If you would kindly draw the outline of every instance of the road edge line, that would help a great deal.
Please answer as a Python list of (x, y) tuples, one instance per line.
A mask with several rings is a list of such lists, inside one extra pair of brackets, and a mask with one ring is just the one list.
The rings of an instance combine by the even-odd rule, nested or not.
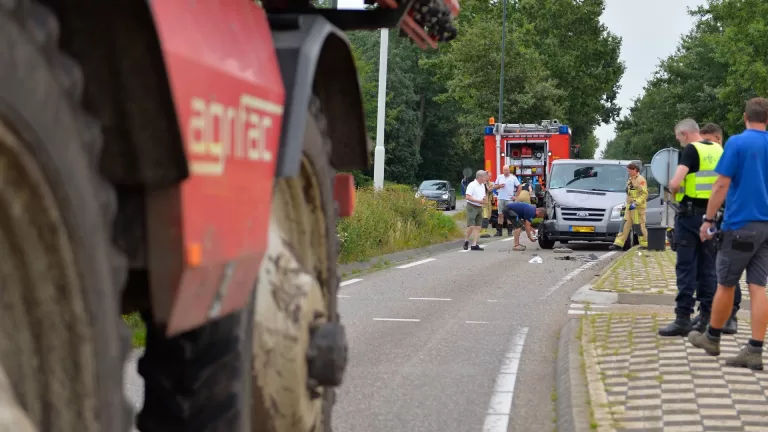
[(590, 431), (589, 396), (586, 380), (581, 371), (581, 361), (579, 351), (580, 341), (577, 336), (578, 327), (580, 318), (570, 319), (561, 330), (558, 345), (558, 350), (556, 366), (556, 384), (557, 400), (556, 404), (557, 422), (557, 430), (561, 431), (582, 432)]

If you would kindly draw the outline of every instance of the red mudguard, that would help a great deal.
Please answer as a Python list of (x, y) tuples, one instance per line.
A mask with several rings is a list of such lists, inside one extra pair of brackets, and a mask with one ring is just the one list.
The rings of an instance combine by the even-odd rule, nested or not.
[(166, 322), (169, 336), (188, 330), (243, 307), (249, 298), (266, 245), (271, 201), (285, 96), (283, 84), (266, 15), (261, 7), (248, 0), (210, 0), (204, 1), (165, 0), (150, 2), (160, 40), (189, 168), (189, 176), (178, 190), (156, 193), (148, 200), (149, 240), (153, 310), (158, 322)]

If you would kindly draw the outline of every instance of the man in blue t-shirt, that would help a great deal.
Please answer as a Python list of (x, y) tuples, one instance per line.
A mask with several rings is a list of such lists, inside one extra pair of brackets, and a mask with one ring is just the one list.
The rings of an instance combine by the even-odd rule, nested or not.
[(525, 250), (525, 246), (520, 244), (520, 234), (521, 228), (525, 227), (528, 237), (531, 242), (535, 241), (531, 224), (532, 220), (537, 217), (543, 218), (545, 212), (545, 208), (537, 208), (533, 205), (521, 202), (509, 202), (504, 209), (504, 215), (514, 228), (514, 245), (513, 249), (517, 251), (521, 251)]
[(735, 357), (726, 359), (726, 365), (762, 370), (762, 353), (765, 333), (768, 326), (768, 300), (765, 293), (765, 288), (768, 281), (768, 131), (768, 99), (754, 98), (747, 102), (744, 115), (746, 131), (730, 138), (716, 167), (718, 177), (713, 187), (700, 233), (702, 240), (712, 238), (708, 230), (713, 227), (714, 218), (719, 208), (727, 200), (722, 226), (721, 246), (717, 258), (717, 293), (713, 304), (710, 324), (704, 333), (694, 331), (689, 334), (689, 340), (693, 345), (703, 349), (710, 355), (719, 355), (722, 329), (730, 315), (734, 297), (734, 288), (742, 274), (746, 270), (751, 302), (752, 338)]

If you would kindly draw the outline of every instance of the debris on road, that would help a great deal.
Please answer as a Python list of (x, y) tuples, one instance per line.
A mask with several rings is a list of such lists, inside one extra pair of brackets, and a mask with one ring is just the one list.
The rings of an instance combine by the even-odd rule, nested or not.
[(572, 249), (565, 247), (556, 247), (558, 248), (554, 248), (553, 251), (555, 253), (572, 253), (573, 251)]
[(543, 259), (538, 255), (537, 254), (533, 256), (533, 257), (530, 261), (529, 259), (529, 263), (539, 264), (543, 263)]

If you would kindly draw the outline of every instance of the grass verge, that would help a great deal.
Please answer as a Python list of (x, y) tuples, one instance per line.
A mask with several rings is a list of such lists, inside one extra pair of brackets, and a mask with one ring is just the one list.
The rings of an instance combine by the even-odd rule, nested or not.
[(338, 263), (347, 263), (365, 261), (373, 257), (406, 250), (419, 248), (460, 238), (462, 234), (458, 228), (454, 219), (438, 210), (433, 203), (415, 198), (411, 187), (399, 185), (390, 185), (377, 192), (370, 188), (358, 189), (354, 216), (338, 220), (337, 231), (342, 244)]
[(138, 312), (127, 315), (123, 315), (123, 319), (130, 329), (132, 336), (131, 344), (133, 348), (144, 348), (146, 341), (146, 329), (145, 324)]

